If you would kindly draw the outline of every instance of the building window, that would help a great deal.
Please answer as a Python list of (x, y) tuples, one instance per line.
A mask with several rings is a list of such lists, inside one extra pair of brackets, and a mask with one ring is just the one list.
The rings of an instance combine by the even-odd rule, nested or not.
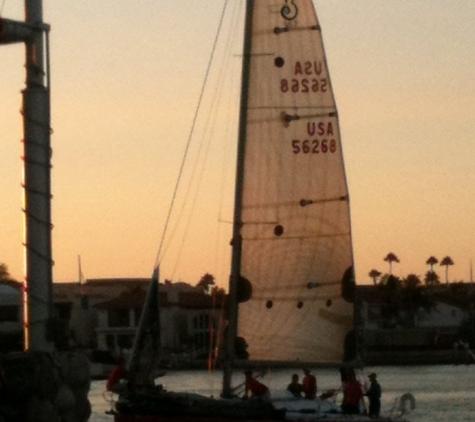
[(118, 335), (117, 338), (117, 344), (120, 349), (131, 349), (133, 345), (133, 336), (131, 335), (127, 335), (123, 334), (125, 335)]
[(210, 316), (207, 314), (201, 314), (193, 318), (193, 339), (194, 347), (198, 349), (208, 348), (210, 339)]
[(108, 311), (108, 326), (111, 327), (129, 327), (130, 325), (130, 319), (129, 310), (127, 309), (111, 309), (109, 310)]
[(208, 329), (209, 327), (209, 317), (206, 313), (206, 315), (201, 315), (200, 318), (200, 328), (203, 329)]
[(198, 349), (206, 349), (209, 347), (210, 341), (210, 333), (208, 332), (198, 332), (200, 333), (195, 333), (194, 338), (194, 346)]
[(20, 316), (19, 311), (19, 306), (15, 305), (3, 305), (5, 306), (0, 306), (0, 322), (19, 322), (20, 318), (18, 317)]
[(115, 349), (115, 339), (114, 335), (106, 335), (106, 346), (109, 351), (114, 351)]

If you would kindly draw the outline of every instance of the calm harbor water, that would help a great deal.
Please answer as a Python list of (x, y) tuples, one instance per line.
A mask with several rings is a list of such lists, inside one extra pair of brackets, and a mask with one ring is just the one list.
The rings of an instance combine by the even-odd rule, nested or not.
[[(378, 379), (383, 388), (382, 409), (383, 414), (389, 414), (397, 397), (408, 392), (412, 393), (416, 400), (416, 408), (407, 418), (412, 422), (471, 422), (475, 420), (475, 366), (458, 365), (450, 366), (385, 367), (368, 367), (358, 373), (360, 381), (367, 382), (367, 374), (374, 371), (378, 374)], [(165, 388), (172, 391), (188, 391), (217, 396), (220, 390), (221, 378), (220, 372), (210, 373), (203, 371), (170, 371), (160, 380)], [(93, 381), (89, 397), (93, 410), (90, 422), (110, 422), (114, 419), (104, 413), (110, 408), (104, 397), (105, 381)], [(286, 370), (271, 370), (264, 376), (264, 382), (274, 391), (282, 390), (289, 382), (292, 373), (299, 372), (292, 369)], [(312, 371), (317, 377), (319, 392), (339, 387), (339, 371), (328, 369)], [(243, 375), (236, 373), (236, 384), (243, 380)]]

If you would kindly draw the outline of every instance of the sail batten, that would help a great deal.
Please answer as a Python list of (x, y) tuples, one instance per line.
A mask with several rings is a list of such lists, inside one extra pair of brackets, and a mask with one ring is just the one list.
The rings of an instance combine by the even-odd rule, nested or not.
[(292, 28), (287, 26), (285, 27), (275, 27), (273, 32), (277, 35), (285, 33), (288, 33), (292, 31), (306, 31), (310, 30), (312, 31), (316, 30), (320, 32), (321, 28), (318, 24), (313, 26), (307, 27), (296, 27)]
[[(299, 106), (298, 108), (299, 110), (312, 109), (319, 109), (323, 110), (326, 109), (330, 109), (333, 111), (330, 113), (321, 113), (313, 115), (304, 116), (300, 116), (303, 118), (308, 117), (308, 118), (317, 117), (336, 117), (336, 114), (332, 114), (332, 113), (336, 113), (336, 109), (334, 107), (330, 106), (321, 106), (317, 107), (313, 106)], [(272, 107), (270, 106), (255, 106), (249, 107), (250, 110), (255, 109), (289, 109), (289, 107), (285, 106), (273, 105)]]
[(348, 201), (349, 197), (346, 195), (344, 196), (334, 197), (330, 198), (314, 199), (300, 199), (299, 201), (285, 202), (280, 202), (261, 204), (263, 203), (254, 204), (250, 204), (245, 206), (246, 209), (261, 208), (261, 209), (279, 207), (303, 207), (311, 205), (315, 205), (334, 202)]

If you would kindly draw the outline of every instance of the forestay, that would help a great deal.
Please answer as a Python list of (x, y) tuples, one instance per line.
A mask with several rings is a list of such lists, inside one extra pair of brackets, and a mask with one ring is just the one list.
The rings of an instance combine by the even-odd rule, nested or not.
[(238, 305), (238, 335), (244, 339), (251, 360), (335, 363), (343, 359), (345, 337), (353, 327), (353, 305), (342, 298), (343, 280), (352, 283), (352, 254), (348, 197), (337, 113), (324, 51), (319, 23), (311, 0), (259, 0), (254, 2), (248, 97), (242, 206), (242, 243), (241, 276), (248, 281), (248, 300)]

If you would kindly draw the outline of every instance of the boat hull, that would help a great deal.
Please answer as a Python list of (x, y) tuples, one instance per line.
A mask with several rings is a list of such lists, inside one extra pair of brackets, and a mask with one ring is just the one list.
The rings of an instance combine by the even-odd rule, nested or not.
[[(291, 421), (306, 422), (367, 422), (374, 420), (363, 414), (357, 415), (342, 414), (334, 402), (320, 399), (310, 400), (291, 398), (282, 398), (271, 401), (255, 400), (217, 399), (186, 393), (170, 393), (162, 391), (154, 395), (150, 394), (137, 396), (116, 403), (115, 422), (215, 422), (219, 421), (266, 422)], [(394, 422), (392, 418), (380, 417), (379, 422)], [(399, 418), (397, 422), (407, 422)]]

